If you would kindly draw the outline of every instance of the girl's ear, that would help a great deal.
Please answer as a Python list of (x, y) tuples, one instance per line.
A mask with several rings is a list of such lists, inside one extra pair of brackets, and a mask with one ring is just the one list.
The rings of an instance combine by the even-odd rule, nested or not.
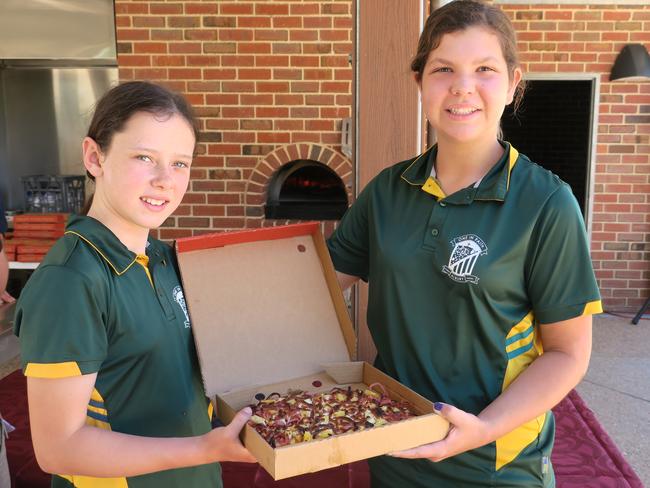
[(416, 72), (414, 72), (412, 73), (413, 79), (418, 87), (418, 89), (421, 93), (421, 87), (422, 89), (421, 82), (421, 77), (420, 73)]
[(521, 68), (515, 68), (513, 72), (512, 78), (510, 81), (510, 86), (508, 92), (507, 102), (506, 105), (508, 105), (513, 102), (514, 95), (517, 87), (522, 79), (523, 76)]
[(96, 178), (102, 174), (103, 170), (102, 164), (103, 162), (103, 155), (101, 149), (95, 140), (89, 137), (85, 137), (82, 143), (83, 162), (86, 169), (89, 174)]

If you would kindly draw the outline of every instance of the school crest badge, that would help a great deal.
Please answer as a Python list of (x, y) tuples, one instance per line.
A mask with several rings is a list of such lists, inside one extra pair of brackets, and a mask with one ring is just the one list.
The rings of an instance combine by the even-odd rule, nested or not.
[(184, 324), (185, 328), (190, 328), (190, 322), (186, 304), (181, 286), (177, 286), (172, 290), (172, 295), (175, 302), (179, 305), (182, 310), (184, 314), (185, 318)]
[(472, 274), (475, 265), (479, 257), (487, 254), (487, 246), (484, 241), (474, 234), (467, 234), (455, 238), (450, 243), (453, 247), (448, 264), (442, 267), (442, 271), (452, 279), (457, 282), (463, 283), (467, 282), (477, 284), (480, 278)]

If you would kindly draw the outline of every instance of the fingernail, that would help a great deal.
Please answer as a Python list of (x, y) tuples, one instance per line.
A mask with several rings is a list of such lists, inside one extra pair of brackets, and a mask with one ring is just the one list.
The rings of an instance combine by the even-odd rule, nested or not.
[(245, 407), (243, 410), (243, 412), (247, 415), (252, 415), (252, 409), (249, 407)]
[(435, 402), (434, 405), (434, 410), (439, 412), (440, 411), (442, 410), (443, 406), (443, 404), (439, 402)]

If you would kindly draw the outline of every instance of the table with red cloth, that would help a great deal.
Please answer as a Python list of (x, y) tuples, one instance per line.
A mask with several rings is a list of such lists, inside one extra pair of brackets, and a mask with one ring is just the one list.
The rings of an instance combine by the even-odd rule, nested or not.
[[(556, 440), (552, 458), (557, 481), (557, 488), (643, 488), (643, 484), (578, 394), (573, 390), (554, 410), (556, 418)], [(15, 371), (0, 381), (0, 411), (5, 419), (16, 427), (7, 442), (7, 452), (13, 488), (49, 488), (51, 478), (40, 470), (34, 456), (29, 427), (25, 377), (21, 371)], [(224, 488), (369, 488), (369, 475), (367, 462), (356, 462), (316, 473), (275, 481), (258, 464), (236, 463), (222, 463)]]

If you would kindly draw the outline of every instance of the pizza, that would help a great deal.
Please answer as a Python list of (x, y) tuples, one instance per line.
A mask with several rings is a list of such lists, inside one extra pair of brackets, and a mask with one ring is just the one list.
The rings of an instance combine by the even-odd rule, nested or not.
[[(300, 390), (293, 390), (283, 396), (278, 393), (272, 393), (251, 406), (253, 414), (248, 423), (274, 448), (297, 443), (326, 438), (343, 433), (379, 427), (386, 424), (403, 420), (415, 416), (412, 406), (406, 402), (393, 400), (389, 397), (381, 384), (375, 383), (364, 389), (342, 388), (336, 387), (328, 392), (320, 393), (311, 393)], [(378, 392), (374, 387), (380, 387), (382, 391)]]

